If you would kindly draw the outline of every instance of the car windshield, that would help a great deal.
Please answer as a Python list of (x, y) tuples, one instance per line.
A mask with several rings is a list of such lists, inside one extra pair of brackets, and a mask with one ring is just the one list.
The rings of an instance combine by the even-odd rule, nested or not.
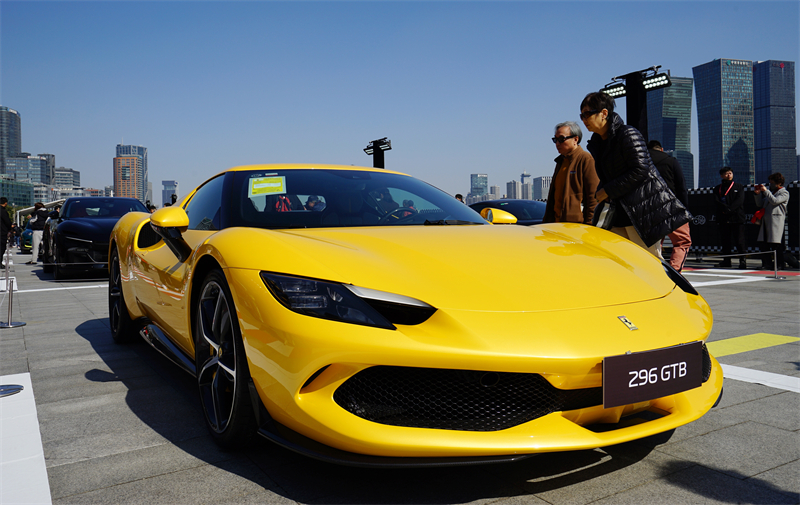
[(354, 170), (299, 169), (301, 170), (245, 171), (235, 173), (230, 219), (233, 226), (269, 228), (306, 228), (358, 226), (486, 224), (479, 214), (451, 196), (428, 184), (409, 176), (388, 173)]
[(61, 216), (67, 218), (93, 218), (120, 217), (131, 211), (142, 212), (147, 212), (146, 208), (142, 203), (137, 200), (125, 198), (93, 198), (91, 199), (77, 199), (68, 201), (65, 205)]
[(520, 220), (541, 220), (544, 216), (544, 212), (546, 208), (546, 204), (530, 201), (518, 200), (520, 201), (513, 201), (503, 202), (492, 206), (508, 212), (512, 214)]

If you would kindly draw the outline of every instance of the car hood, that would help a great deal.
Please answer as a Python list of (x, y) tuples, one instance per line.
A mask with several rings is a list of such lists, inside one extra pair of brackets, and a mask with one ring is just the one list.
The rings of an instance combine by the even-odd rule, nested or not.
[(58, 232), (66, 236), (72, 236), (88, 240), (108, 242), (112, 230), (120, 217), (103, 217), (101, 218), (72, 218), (62, 220), (57, 226)]
[(306, 229), (300, 230), (261, 230), (234, 228), (217, 233), (209, 241), (210, 245), (227, 244), (222, 255), (228, 267), (249, 268), (340, 282), (413, 297), (440, 309), (523, 312), (560, 310), (615, 305), (663, 297), (675, 288), (659, 261), (642, 248), (614, 234), (594, 227), (576, 224), (551, 224), (532, 227), (492, 225), (428, 226)]

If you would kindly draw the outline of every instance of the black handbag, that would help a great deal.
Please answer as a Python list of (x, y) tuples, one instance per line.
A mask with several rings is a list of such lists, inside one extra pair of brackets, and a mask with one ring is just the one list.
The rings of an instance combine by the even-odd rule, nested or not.
[(598, 203), (594, 211), (592, 222), (594, 226), (609, 230), (611, 229), (617, 206), (612, 200), (607, 199)]

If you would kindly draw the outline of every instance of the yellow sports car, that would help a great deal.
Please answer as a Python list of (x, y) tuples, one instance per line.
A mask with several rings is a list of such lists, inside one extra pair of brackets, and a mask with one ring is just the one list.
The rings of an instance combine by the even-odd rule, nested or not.
[(681, 275), (630, 241), (601, 229), (579, 224), (553, 224), (525, 227), (500, 225), (516, 221), (500, 209), (485, 210), (485, 218), (447, 194), (408, 175), (380, 169), (317, 165), (259, 165), (233, 168), (208, 180), (177, 204), (149, 214), (132, 212), (121, 218), (112, 232), (109, 257), (109, 315), (114, 340), (123, 343), (138, 334), (196, 378), (207, 424), (214, 438), (225, 447), (239, 446), (257, 433), (308, 456), (347, 464), (391, 466), (511, 461), (542, 452), (597, 448), (665, 432), (699, 418), (719, 401), (723, 379), (720, 365), (707, 352), (704, 342), (712, 328), (712, 310)]

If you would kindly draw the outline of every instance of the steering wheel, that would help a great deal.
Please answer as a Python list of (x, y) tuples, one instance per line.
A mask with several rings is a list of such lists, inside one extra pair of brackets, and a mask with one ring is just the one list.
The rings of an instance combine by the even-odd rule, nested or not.
[[(397, 219), (396, 223), (410, 218), (414, 215), (418, 213), (415, 209), (408, 207), (399, 207), (390, 211), (379, 219), (378, 224), (386, 224), (394, 216), (395, 219)], [(395, 215), (404, 211), (410, 214), (402, 216)]]

